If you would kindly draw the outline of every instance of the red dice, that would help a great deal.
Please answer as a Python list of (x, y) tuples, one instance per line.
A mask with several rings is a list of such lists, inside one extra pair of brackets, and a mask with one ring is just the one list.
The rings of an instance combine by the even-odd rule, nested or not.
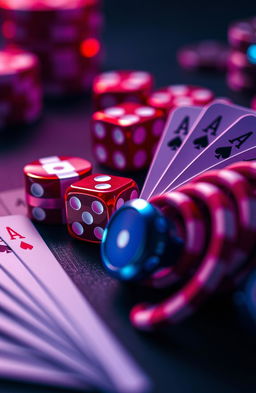
[(96, 110), (98, 110), (117, 105), (124, 102), (128, 102), (145, 103), (148, 96), (153, 86), (153, 77), (150, 73), (142, 71), (113, 71), (109, 72), (106, 72), (99, 75), (94, 79), (93, 88), (94, 103)]
[(68, 188), (65, 195), (66, 213), (68, 232), (73, 237), (85, 241), (96, 243), (101, 241), (105, 227), (108, 222), (111, 215), (127, 201), (138, 197), (138, 188), (136, 182), (131, 179), (127, 178), (103, 174), (93, 174), (84, 179), (74, 183)]
[(148, 97), (147, 104), (157, 109), (162, 109), (165, 113), (167, 117), (172, 109), (182, 106), (202, 106), (207, 104), (211, 102), (214, 98), (214, 94), (211, 90), (201, 87), (197, 86), (183, 85), (173, 85), (160, 89), (154, 92)]
[(28, 164), (24, 167), (26, 196), (26, 200), (28, 208), (28, 216), (35, 221), (51, 224), (58, 224), (65, 223), (65, 209), (64, 196), (66, 188), (74, 182), (87, 176), (91, 173), (92, 167), (91, 163), (84, 159), (76, 157), (58, 156), (51, 156), (34, 161)]
[(121, 170), (136, 170), (148, 167), (151, 162), (155, 149), (163, 130), (164, 124), (164, 115), (162, 111), (151, 107), (133, 103), (127, 103), (114, 107), (108, 108), (94, 113), (92, 119), (92, 127), (93, 147), (94, 153), (98, 162), (114, 169)]

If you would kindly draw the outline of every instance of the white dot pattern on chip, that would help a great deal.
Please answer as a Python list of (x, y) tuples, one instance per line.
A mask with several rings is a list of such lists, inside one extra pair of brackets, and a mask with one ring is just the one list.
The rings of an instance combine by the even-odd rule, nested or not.
[(97, 202), (96, 200), (92, 202), (91, 207), (94, 213), (98, 214), (99, 215), (103, 213), (104, 209), (104, 207), (102, 203), (98, 201)]
[(42, 208), (38, 207), (36, 207), (32, 209), (32, 214), (35, 219), (39, 221), (43, 221), (46, 217), (46, 213), (45, 212)]
[(119, 107), (113, 107), (109, 108), (106, 108), (104, 111), (105, 114), (109, 116), (116, 117), (117, 117), (121, 116), (125, 114), (125, 110), (123, 108)]
[(128, 230), (124, 230), (120, 231), (117, 237), (117, 246), (120, 248), (124, 248), (128, 245), (130, 238), (130, 234)]
[(119, 128), (114, 128), (112, 132), (112, 136), (115, 143), (119, 145), (124, 143), (125, 138), (123, 133), (121, 129)]
[(83, 224), (81, 224), (78, 222), (73, 222), (71, 227), (73, 232), (77, 235), (80, 236), (84, 233), (84, 229), (82, 225)]
[(96, 136), (101, 139), (105, 138), (106, 132), (104, 125), (100, 123), (96, 123), (94, 127), (94, 131)]
[(119, 198), (117, 201), (116, 205), (116, 209), (119, 209), (124, 203), (124, 199), (123, 198)]
[(113, 156), (113, 160), (115, 164), (118, 168), (122, 168), (121, 169), (125, 167), (126, 163), (126, 162), (125, 158), (122, 153), (118, 152), (115, 152)]
[(105, 190), (111, 188), (111, 185), (106, 183), (103, 183), (95, 185), (95, 188), (99, 190)]
[(75, 210), (80, 210), (81, 206), (81, 202), (79, 198), (74, 196), (70, 198), (69, 203), (70, 207)]
[(82, 219), (85, 224), (90, 225), (92, 224), (94, 220), (93, 219), (92, 213), (91, 215), (89, 212), (83, 212), (82, 215)]
[(130, 74), (130, 79), (135, 80), (141, 81), (139, 82), (142, 83), (147, 83), (145, 82), (149, 81), (150, 77), (148, 73), (147, 72), (139, 71), (135, 71)]
[(104, 229), (100, 227), (95, 227), (94, 230), (94, 234), (97, 239), (101, 240), (103, 235)]
[(97, 146), (96, 147), (95, 152), (97, 157), (100, 162), (102, 162), (106, 161), (107, 157), (107, 153), (104, 147), (100, 145), (99, 145)]
[(111, 177), (107, 175), (98, 175), (100, 176), (96, 176), (94, 179), (94, 181), (101, 182), (105, 182), (111, 180)]
[(193, 101), (192, 98), (188, 97), (177, 97), (179, 98), (175, 98), (173, 102), (173, 105), (178, 106), (180, 106), (193, 105)]
[(32, 195), (36, 197), (42, 197), (44, 193), (44, 189), (43, 188), (40, 184), (36, 183), (33, 183), (31, 186), (30, 190)]
[(136, 109), (135, 112), (138, 116), (145, 117), (149, 117), (154, 115), (156, 111), (155, 110), (154, 108), (150, 107), (140, 107)]
[(126, 126), (131, 125), (136, 123), (140, 120), (138, 116), (136, 115), (128, 114), (126, 115), (125, 115), (119, 118), (119, 123), (124, 126)]

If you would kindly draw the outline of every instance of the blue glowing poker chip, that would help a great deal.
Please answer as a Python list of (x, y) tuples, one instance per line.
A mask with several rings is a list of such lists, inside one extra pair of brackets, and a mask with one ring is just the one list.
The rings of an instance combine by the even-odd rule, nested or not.
[(171, 241), (169, 234), (170, 230), (170, 225), (168, 221), (159, 210), (143, 199), (136, 199), (126, 203), (113, 215), (105, 229), (101, 245), (101, 253), (104, 266), (111, 275), (125, 281), (141, 279), (159, 268), (162, 264), (167, 247)]
[(249, 46), (247, 50), (247, 56), (249, 63), (254, 64), (252, 65), (256, 65), (256, 44), (253, 44)]

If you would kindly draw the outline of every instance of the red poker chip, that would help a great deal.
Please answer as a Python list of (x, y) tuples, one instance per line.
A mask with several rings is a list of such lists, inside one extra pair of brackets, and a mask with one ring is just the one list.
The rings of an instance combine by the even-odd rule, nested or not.
[(227, 63), (229, 52), (229, 48), (224, 44), (217, 41), (211, 40), (206, 40), (195, 44), (183, 46), (177, 53), (177, 60), (180, 66), (185, 69), (190, 71), (194, 71), (198, 69), (217, 70), (221, 71), (227, 69)]
[(202, 302), (219, 287), (228, 269), (229, 262), (232, 257), (234, 247), (237, 236), (235, 213), (229, 200), (223, 192), (213, 185), (206, 183), (194, 183), (180, 188), (179, 191), (191, 197), (205, 209), (206, 207), (209, 217), (211, 234), (207, 248), (198, 267), (192, 276), (180, 290), (159, 304), (155, 305), (151, 304), (140, 304), (132, 309), (130, 316), (132, 324), (139, 329), (144, 330), (150, 330), (162, 324), (167, 323), (173, 324), (180, 321), (195, 311)]
[(231, 203), (233, 203), (236, 212), (238, 231), (238, 237), (235, 246), (235, 252), (229, 267), (227, 274), (227, 280), (230, 282), (244, 265), (246, 260), (253, 250), (255, 246), (256, 228), (256, 198), (253, 194), (252, 188), (244, 176), (229, 169), (225, 169), (221, 170), (212, 170), (200, 175), (193, 180), (196, 182), (208, 182), (220, 188), (226, 195), (230, 197)]
[(256, 194), (256, 161), (243, 161), (235, 163), (227, 167), (226, 168), (239, 173), (245, 177), (250, 183), (252, 187), (255, 196)]
[(183, 238), (185, 247), (177, 265), (164, 268), (154, 273), (147, 283), (154, 287), (160, 288), (176, 284), (190, 275), (200, 259), (204, 249), (206, 241), (206, 225), (202, 213), (197, 206), (191, 197), (179, 192), (172, 192), (153, 197), (149, 202), (164, 212), (164, 215), (169, 218), (171, 222), (174, 222), (177, 226), (181, 225), (182, 229), (178, 236)]
[(203, 87), (186, 85), (173, 85), (160, 89), (152, 93), (149, 97), (147, 101), (148, 105), (163, 110), (167, 114), (172, 110), (178, 107), (183, 106), (201, 106), (209, 104), (214, 98), (214, 93), (209, 89)]
[(91, 173), (92, 167), (91, 163), (84, 159), (76, 157), (60, 156), (52, 156), (34, 161), (26, 165), (24, 169), (26, 192), (26, 199), (29, 210), (29, 215), (31, 219), (46, 223), (64, 223), (65, 211), (64, 195), (66, 190), (72, 183), (85, 177)]
[(256, 17), (254, 17), (250, 19), (233, 22), (228, 29), (228, 38), (229, 42), (232, 47), (243, 51), (247, 49), (249, 45), (254, 44), (256, 43)]

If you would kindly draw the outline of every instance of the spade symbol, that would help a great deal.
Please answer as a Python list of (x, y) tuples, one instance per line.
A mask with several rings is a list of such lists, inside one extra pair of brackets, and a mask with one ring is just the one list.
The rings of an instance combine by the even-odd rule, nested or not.
[(207, 135), (202, 137), (197, 138), (193, 141), (193, 145), (194, 144), (196, 149), (204, 148), (208, 146), (208, 144), (209, 144)]
[(173, 150), (175, 151), (181, 146), (182, 142), (181, 138), (179, 137), (177, 137), (168, 142), (168, 146)]
[(215, 152), (215, 157), (219, 159), (220, 158), (225, 159), (229, 157), (231, 153), (232, 147), (228, 146), (226, 147), (221, 147), (216, 149)]

